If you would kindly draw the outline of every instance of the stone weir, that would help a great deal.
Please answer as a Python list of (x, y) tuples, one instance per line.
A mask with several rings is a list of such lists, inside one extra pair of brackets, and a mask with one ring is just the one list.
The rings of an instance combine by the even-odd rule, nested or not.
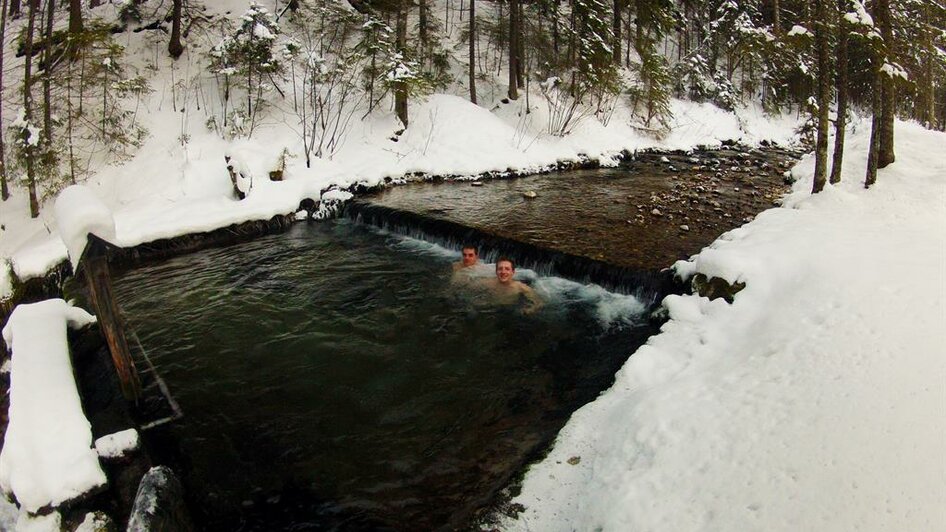
[(342, 211), (342, 215), (358, 222), (376, 226), (392, 232), (435, 243), (450, 249), (458, 249), (464, 245), (473, 245), (480, 251), (481, 259), (488, 262), (493, 262), (500, 257), (508, 257), (515, 261), (517, 268), (528, 268), (540, 275), (553, 275), (581, 282), (597, 284), (611, 291), (633, 295), (644, 302), (655, 304), (666, 294), (680, 291), (680, 287), (669, 269), (657, 270), (640, 269), (611, 264), (603, 261), (541, 246), (427, 214), (398, 209), (364, 200), (353, 200), (346, 204)]

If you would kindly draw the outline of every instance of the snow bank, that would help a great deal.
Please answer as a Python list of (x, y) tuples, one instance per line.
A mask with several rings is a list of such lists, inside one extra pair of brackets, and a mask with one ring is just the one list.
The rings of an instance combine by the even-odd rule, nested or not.
[(80, 327), (94, 322), (95, 318), (80, 308), (71, 306), (61, 299), (51, 299), (39, 303), (16, 306), (3, 330), (3, 337), (12, 352), (9, 422), (0, 458), (0, 488), (13, 495), (22, 507), (32, 513), (46, 506), (55, 506), (105, 485), (106, 479), (92, 445), (91, 427), (83, 412), (70, 361), (66, 336), (66, 326)]
[(63, 190), (56, 199), (55, 210), (59, 233), (66, 246), (73, 269), (77, 269), (79, 262), (88, 242), (88, 235), (92, 234), (108, 242), (114, 243), (116, 239), (115, 223), (111, 210), (87, 187), (80, 185), (73, 185)]
[(724, 236), (694, 260), (692, 270), (748, 283), (731, 305), (690, 295), (668, 297), (664, 303), (671, 318), (657, 335), (628, 359), (610, 390), (572, 416), (546, 460), (530, 468), (517, 501), (527, 510), (504, 527), (519, 530), (930, 530), (942, 528), (946, 501), (946, 419), (941, 412), (946, 400), (946, 334), (942, 328), (946, 304), (946, 160), (941, 156), (946, 135), (897, 123), (897, 163), (880, 172), (877, 185), (866, 192), (862, 184), (869, 128), (862, 128), (850, 138), (842, 183), (810, 196), (812, 160), (804, 160), (792, 171), (802, 178), (783, 208), (767, 211), (747, 225)]

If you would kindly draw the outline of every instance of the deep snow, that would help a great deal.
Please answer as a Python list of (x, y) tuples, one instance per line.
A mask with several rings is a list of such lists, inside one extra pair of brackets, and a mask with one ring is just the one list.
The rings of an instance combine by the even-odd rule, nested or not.
[(679, 273), (701, 272), (748, 284), (731, 305), (693, 295), (669, 296), (664, 303), (671, 318), (658, 334), (632, 356), (619, 373), (612, 388), (573, 415), (547, 458), (529, 470), (517, 501), (527, 508), (518, 520), (506, 520), (505, 527), (517, 530), (936, 530), (946, 526), (946, 331), (946, 159), (942, 154), (946, 136), (911, 124), (897, 123), (897, 163), (880, 172), (877, 185), (868, 191), (862, 188), (869, 128), (863, 126), (850, 139), (842, 183), (810, 196), (813, 158), (805, 158), (792, 171), (800, 179), (783, 207), (766, 211), (747, 225), (726, 234), (691, 261), (678, 264)]
[[(512, 529), (757, 530), (850, 529), (933, 530), (946, 524), (946, 357), (944, 300), (946, 296), (946, 159), (942, 154), (946, 136), (898, 123), (896, 164), (881, 171), (876, 188), (861, 189), (868, 128), (861, 122), (849, 138), (844, 182), (816, 196), (809, 196), (813, 160), (805, 159), (792, 172), (801, 179), (785, 208), (770, 210), (745, 227), (729, 233), (678, 271), (698, 271), (748, 283), (733, 305), (678, 295), (665, 301), (671, 318), (661, 332), (627, 362), (612, 389), (574, 415), (546, 460), (530, 469), (519, 501), (528, 507), (519, 520), (503, 523)], [(469, 176), (487, 171), (537, 170), (560, 161), (591, 157), (606, 161), (619, 151), (655, 147), (684, 149), (727, 139), (792, 141), (796, 117), (771, 118), (750, 106), (730, 115), (710, 106), (675, 100), (672, 132), (656, 140), (629, 126), (627, 109), (619, 109), (608, 127), (588, 120), (565, 139), (543, 134), (547, 112), (535, 94), (533, 113), (521, 114), (523, 103), (474, 106), (458, 96), (438, 95), (411, 103), (412, 126), (395, 142), (390, 139), (399, 126), (386, 109), (355, 124), (341, 150), (330, 159), (317, 159), (307, 169), (290, 116), (275, 114), (251, 140), (225, 141), (205, 129), (203, 116), (185, 99), (186, 113), (171, 108), (170, 60), (160, 58), (150, 83), (155, 92), (142, 102), (141, 115), (151, 135), (135, 157), (122, 166), (100, 165), (87, 185), (113, 214), (116, 242), (126, 245), (292, 212), (302, 197), (315, 197), (330, 185), (369, 184), (415, 172)], [(10, 271), (22, 278), (41, 275), (68, 255), (49, 201), (37, 221), (28, 218), (25, 190), (18, 188), (0, 210), (0, 299), (10, 294)], [(236, 154), (258, 185), (246, 201), (233, 198), (223, 155)], [(200, 72), (206, 45), (193, 41), (175, 67), (179, 79)], [(269, 183), (265, 178), (283, 147), (289, 149), (285, 183)], [(151, 56), (155, 44), (124, 33), (131, 59)], [(59, 514), (31, 521), (22, 513), (18, 529), (58, 527)], [(16, 510), (0, 501), (0, 528), (15, 526)], [(221, 11), (245, 3), (229, 0), (213, 7)]]

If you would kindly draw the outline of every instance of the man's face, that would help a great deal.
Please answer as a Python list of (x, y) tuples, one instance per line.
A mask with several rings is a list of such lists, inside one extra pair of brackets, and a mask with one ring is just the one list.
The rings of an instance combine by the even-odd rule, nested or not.
[(507, 283), (511, 281), (514, 274), (515, 270), (512, 264), (508, 261), (501, 261), (496, 264), (496, 275), (498, 280), (502, 283)]
[(462, 248), (462, 266), (467, 267), (472, 266), (476, 264), (478, 258), (476, 250), (472, 248)]

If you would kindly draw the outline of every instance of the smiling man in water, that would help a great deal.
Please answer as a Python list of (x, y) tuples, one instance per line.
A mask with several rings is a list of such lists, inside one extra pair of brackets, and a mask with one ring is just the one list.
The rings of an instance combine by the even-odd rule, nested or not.
[(497, 301), (501, 304), (515, 304), (525, 300), (526, 304), (522, 310), (526, 313), (532, 313), (541, 306), (542, 302), (531, 287), (513, 278), (515, 274), (515, 266), (512, 260), (502, 256), (496, 262), (495, 271), (496, 277), (489, 285), (496, 294)]

